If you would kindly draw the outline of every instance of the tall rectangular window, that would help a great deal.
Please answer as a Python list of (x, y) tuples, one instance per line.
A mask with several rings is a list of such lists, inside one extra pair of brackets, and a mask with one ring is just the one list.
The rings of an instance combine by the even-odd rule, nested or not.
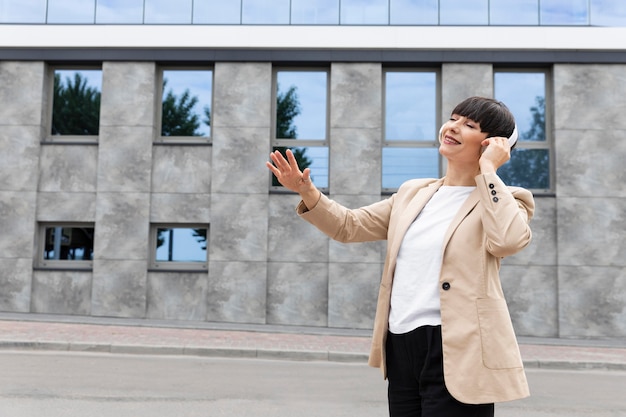
[(94, 228), (93, 224), (68, 223), (46, 223), (40, 225), (39, 232), (40, 236), (38, 248), (39, 248), (39, 253), (37, 261), (38, 266), (44, 268), (64, 268), (73, 269), (92, 268), (94, 244)]
[(195, 141), (207, 142), (211, 135), (211, 116), (213, 81), (213, 70), (204, 68), (164, 68), (162, 72), (162, 94), (160, 120), (161, 128), (160, 141), (185, 139)]
[[(312, 180), (318, 188), (328, 189), (329, 167), (329, 153), (327, 137), (328, 125), (328, 70), (310, 69), (275, 69), (274, 74), (274, 98), (273, 149), (284, 153), (287, 148), (292, 149), (301, 169), (310, 168)], [(272, 175), (272, 186), (281, 186)]]
[(519, 186), (530, 189), (536, 192), (549, 192), (553, 187), (551, 176), (552, 141), (549, 135), (549, 120), (546, 109), (550, 108), (547, 93), (547, 71), (542, 69), (534, 70), (526, 70), (502, 69), (494, 71), (494, 84), (495, 98), (506, 104), (515, 116), (519, 134), (519, 139), (514, 149), (511, 153), (511, 159), (498, 170), (498, 174), (508, 185)]
[(382, 153), (382, 186), (384, 192), (392, 192), (407, 180), (414, 178), (432, 177), (437, 178), (440, 174), (437, 132), (438, 132), (438, 72), (431, 70), (386, 69), (384, 73), (384, 147)]
[(150, 237), (150, 246), (152, 249), (150, 259), (151, 267), (160, 270), (197, 270), (204, 271), (208, 269), (207, 247), (209, 227), (205, 224), (182, 225), (178, 224), (155, 224), (151, 226)]
[(102, 71), (98, 68), (68, 69), (55, 69), (53, 73), (54, 81), (53, 85), (52, 100), (51, 129), (52, 140), (56, 140), (58, 136), (63, 136), (65, 140), (69, 136), (79, 137), (83, 141), (85, 136), (97, 136), (99, 132), (100, 106), (102, 83)]

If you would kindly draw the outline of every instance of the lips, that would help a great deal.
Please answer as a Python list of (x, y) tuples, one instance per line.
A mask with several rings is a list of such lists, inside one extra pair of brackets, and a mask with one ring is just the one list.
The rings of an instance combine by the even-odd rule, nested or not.
[(460, 142), (449, 136), (445, 136), (444, 138), (444, 142), (448, 144), (451, 144), (456, 145), (460, 144)]

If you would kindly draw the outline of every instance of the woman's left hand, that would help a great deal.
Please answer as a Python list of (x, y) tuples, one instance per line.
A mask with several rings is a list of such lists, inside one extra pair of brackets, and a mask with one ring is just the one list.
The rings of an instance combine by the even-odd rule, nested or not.
[(479, 161), (480, 168), (482, 173), (496, 172), (496, 170), (510, 159), (510, 146), (507, 138), (503, 137), (487, 137), (481, 144), (484, 148)]

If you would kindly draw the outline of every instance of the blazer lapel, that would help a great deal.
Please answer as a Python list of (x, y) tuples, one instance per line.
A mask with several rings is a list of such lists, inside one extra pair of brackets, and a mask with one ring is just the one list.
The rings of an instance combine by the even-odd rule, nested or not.
[(445, 234), (443, 244), (443, 249), (444, 251), (452, 235), (456, 229), (465, 217), (472, 211), (479, 201), (480, 197), (478, 189), (474, 189), (470, 194), (462, 205), (453, 219)]

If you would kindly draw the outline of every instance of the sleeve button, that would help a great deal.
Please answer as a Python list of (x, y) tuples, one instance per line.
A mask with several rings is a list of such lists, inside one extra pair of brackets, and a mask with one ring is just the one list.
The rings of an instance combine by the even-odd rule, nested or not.
[(498, 197), (493, 197), (493, 199), (492, 200), (497, 203), (499, 201)]
[(487, 186), (491, 189), (492, 189), (496, 186), (492, 183), (491, 183)]
[(450, 289), (450, 287), (451, 287), (449, 282), (444, 282), (442, 285), (442, 289), (446, 291)]

